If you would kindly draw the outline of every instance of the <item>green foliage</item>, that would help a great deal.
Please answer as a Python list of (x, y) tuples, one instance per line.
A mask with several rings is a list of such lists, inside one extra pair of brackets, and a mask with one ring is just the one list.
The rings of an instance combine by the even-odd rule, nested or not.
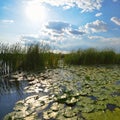
[(89, 48), (91, 49), (83, 50), (79, 50), (75, 52), (71, 52), (71, 53), (65, 55), (64, 60), (65, 63), (75, 65), (82, 65), (80, 64), (85, 65), (91, 65), (102, 64), (106, 64), (104, 65), (109, 64), (120, 64), (120, 54), (115, 53), (113, 50), (108, 50), (110, 49), (106, 50), (98, 51), (97, 49)]
[(49, 52), (44, 54), (45, 58), (45, 65), (47, 68), (56, 67), (57, 67), (59, 58), (59, 54), (51, 53), (53, 52)]
[(29, 70), (36, 70), (40, 69), (40, 66), (41, 68), (44, 67), (44, 63), (42, 53), (41, 55), (40, 51), (41, 53), (39, 45), (32, 45), (28, 47), (27, 52), (24, 63), (24, 69)]
[(83, 113), (83, 116), (88, 120), (119, 120), (120, 118), (120, 116), (119, 112), (120, 114), (120, 109), (116, 108), (115, 111), (112, 112), (108, 110), (104, 112), (104, 111), (97, 112), (86, 114), (87, 113)]
[(50, 52), (50, 49), (48, 45), (39, 44), (27, 46), (28, 47), (23, 47), (19, 44), (12, 45), (6, 44), (0, 44), (0, 60), (2, 63), (3, 66), (5, 64), (10, 67), (11, 70), (12, 68), (12, 71), (20, 70), (31, 71), (36, 71), (46, 68), (57, 67), (58, 59), (59, 61), (59, 55), (57, 54), (53, 54), (55, 53)]
[(7, 66), (8, 65), (14, 70), (20, 69), (19, 68), (21, 65), (23, 60), (24, 54), (23, 55), (23, 50), (19, 44), (11, 45), (0, 44), (0, 61), (2, 61), (4, 65), (5, 62)]

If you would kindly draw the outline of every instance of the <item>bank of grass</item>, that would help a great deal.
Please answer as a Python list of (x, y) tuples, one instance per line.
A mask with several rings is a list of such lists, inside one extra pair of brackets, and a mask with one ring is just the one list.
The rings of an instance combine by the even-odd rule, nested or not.
[(115, 52), (115, 51), (110, 49), (98, 50), (93, 48), (89, 48), (91, 49), (81, 50), (75, 51), (65, 55), (64, 60), (65, 63), (73, 65), (96, 65), (101, 64), (105, 65), (120, 64), (120, 54)]
[(51, 51), (48, 45), (39, 44), (27, 46), (28, 47), (23, 47), (19, 44), (10, 45), (8, 44), (0, 44), (0, 57), (1, 67), (5, 66), (9, 66), (12, 72), (13, 71), (21, 70), (26, 71), (38, 71), (46, 68), (50, 68), (57, 67), (58, 59), (59, 59), (59, 55), (52, 52)]
[[(105, 65), (114, 64), (120, 64), (120, 53), (117, 53), (113, 50), (108, 49), (104, 50), (99, 50), (91, 48), (90, 49), (82, 50), (75, 51), (68, 54), (56, 54), (51, 51), (49, 46), (48, 45), (38, 44), (32, 45), (25, 47), (23, 47), (19, 44), (10, 45), (8, 44), (2, 44), (1, 42), (0, 47), (0, 68), (7, 66), (9, 66), (11, 72), (12, 71), (22, 70), (25, 71), (37, 71), (42, 70), (46, 68), (54, 68), (58, 66), (58, 62), (61, 58), (61, 56), (64, 56), (64, 63), (72, 65), (97, 65), (101, 64)], [(63, 60), (63, 57), (62, 58)]]

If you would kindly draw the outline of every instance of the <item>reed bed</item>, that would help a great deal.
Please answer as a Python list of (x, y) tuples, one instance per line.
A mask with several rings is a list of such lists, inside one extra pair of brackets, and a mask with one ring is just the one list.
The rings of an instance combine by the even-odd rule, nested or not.
[(65, 63), (75, 65), (95, 65), (102, 64), (106, 65), (115, 64), (120, 64), (120, 53), (116, 53), (115, 51), (110, 49), (99, 50), (92, 48), (88, 48), (90, 49), (82, 50), (74, 51), (70, 53), (65, 55), (64, 60)]
[(26, 47), (21, 45), (17, 43), (13, 45), (5, 44), (0, 43), (0, 69), (7, 69), (7, 66), (9, 66), (9, 71), (13, 72), (14, 71), (20, 70), (21, 71), (37, 71), (42, 70), (46, 68), (53, 68), (58, 67), (59, 60), (62, 59), (64, 60), (64, 63), (72, 65), (97, 65), (102, 64), (106, 65), (113, 64), (120, 64), (120, 53), (117, 53), (113, 50), (109, 49), (103, 50), (99, 50), (92, 48), (91, 48), (84, 50), (73, 51), (73, 52), (66, 54), (62, 54), (53, 53), (48, 45), (40, 44), (38, 44), (30, 45)]
[(57, 67), (58, 63), (59, 55), (57, 54), (52, 53), (49, 46), (47, 45), (39, 44), (31, 45), (26, 47), (22, 47), (22, 45), (18, 44), (11, 45), (7, 44), (2, 44), (1, 42), (0, 47), (0, 68), (3, 69), (4, 69), (5, 66), (9, 66), (11, 72), (12, 71), (22, 70), (25, 71), (38, 71), (46, 68), (50, 68)]

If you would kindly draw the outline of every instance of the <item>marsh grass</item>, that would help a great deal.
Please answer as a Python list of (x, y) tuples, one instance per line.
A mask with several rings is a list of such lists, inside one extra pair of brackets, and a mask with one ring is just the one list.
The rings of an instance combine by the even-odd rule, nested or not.
[(65, 55), (64, 62), (68, 64), (79, 65), (93, 65), (102, 64), (106, 65), (113, 64), (120, 64), (120, 54), (114, 52), (116, 51), (110, 49), (100, 50), (102, 51), (92, 48), (89, 49), (85, 50), (81, 50), (75, 51)]
[[(42, 70), (46, 68), (53, 68), (58, 67), (58, 62), (61, 58), (62, 60), (63, 59), (65, 63), (75, 65), (93, 65), (102, 64), (106, 65), (113, 64), (120, 64), (120, 54), (116, 53), (112, 50), (111, 49), (99, 50), (91, 48), (90, 49), (74, 51), (68, 54), (61, 54), (53, 53), (48, 45), (42, 44), (37, 44), (24, 47), (17, 43), (17, 44), (12, 45), (6, 44), (2, 44), (1, 42), (0, 47), (0, 69), (7, 69), (4, 67), (9, 66), (9, 70), (12, 72), (13, 71), (21, 70), (26, 71), (37, 71)], [(61, 57), (61, 56), (65, 56), (62, 58)]]
[(53, 54), (55, 53), (50, 52), (50, 47), (47, 45), (40, 44), (32, 45), (25, 47), (23, 47), (19, 44), (10, 45), (8, 44), (0, 44), (0, 57), (1, 65), (0, 65), (3, 70), (5, 66), (5, 65), (10, 67), (11, 71), (23, 70), (26, 71), (36, 71), (41, 70), (47, 68), (57, 67), (58, 59), (59, 58), (58, 54)]
[(3, 64), (6, 64), (6, 66), (10, 66), (11, 69), (14, 70), (18, 69), (20, 65), (22, 62), (23, 56), (23, 52), (20, 45), (18, 44), (12, 45), (4, 44), (0, 44), (0, 55), (1, 67), (5, 65)]

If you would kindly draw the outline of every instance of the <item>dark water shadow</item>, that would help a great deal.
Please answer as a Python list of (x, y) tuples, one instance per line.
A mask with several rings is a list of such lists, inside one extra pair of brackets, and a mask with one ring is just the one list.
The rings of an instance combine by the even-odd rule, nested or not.
[(31, 94), (24, 93), (24, 87), (28, 85), (28, 81), (24, 80), (20, 81), (16, 81), (18, 80), (8, 78), (0, 77), (0, 120), (2, 120), (4, 116), (8, 113), (13, 111), (13, 108), (15, 104), (17, 101), (25, 98)]

